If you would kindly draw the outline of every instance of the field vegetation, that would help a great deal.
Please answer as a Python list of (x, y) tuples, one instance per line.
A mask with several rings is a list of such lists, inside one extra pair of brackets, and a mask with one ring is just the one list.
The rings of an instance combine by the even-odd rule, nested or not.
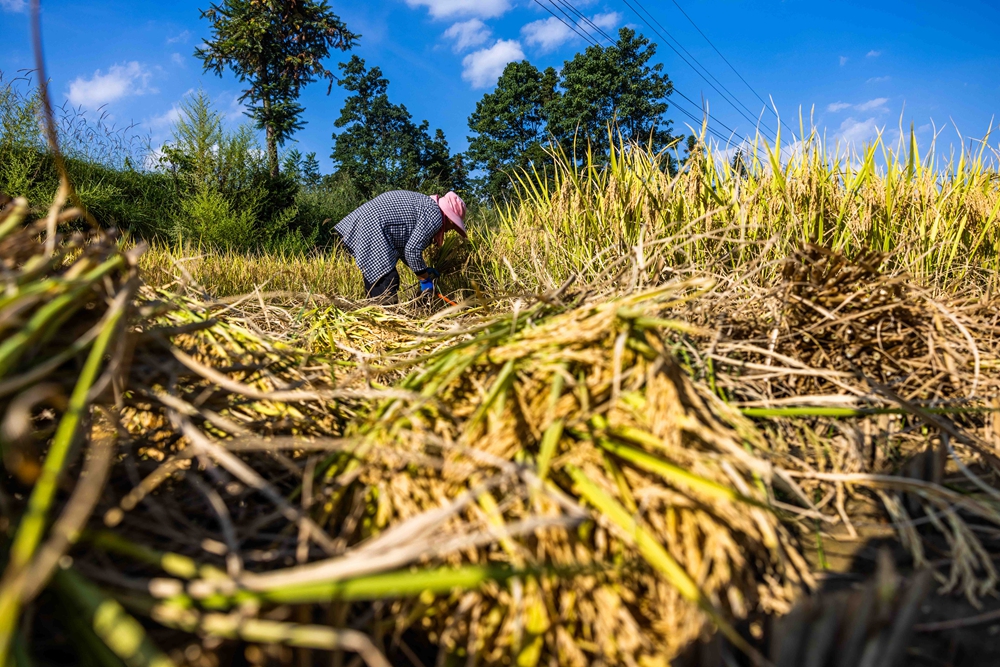
[[(431, 259), (445, 274), (431, 300), (404, 282), (404, 303), (387, 308), (361, 301), (359, 273), (328, 227), (377, 188), (355, 174), (319, 177), (313, 157), (288, 152), (276, 171), (277, 134), (262, 150), (250, 128), (226, 129), (205, 95), (193, 96), (155, 168), (115, 146), (120, 162), (86, 154), (86, 118), (66, 135), (64, 173), (31, 120), (41, 100), (8, 86), (0, 99), (0, 188), (17, 196), (0, 212), (0, 422), (3, 579), (0, 588), (0, 663), (122, 665), (570, 665), (895, 664), (944, 651), (945, 641), (912, 639), (913, 624), (934, 632), (955, 606), (922, 607), (929, 595), (979, 606), (997, 594), (1000, 446), (1000, 184), (994, 155), (961, 153), (944, 167), (932, 152), (921, 156), (912, 133), (844, 153), (804, 127), (793, 151), (783, 137), (756, 137), (732, 160), (695, 138), (685, 148), (645, 145), (627, 131), (527, 147), (540, 156), (481, 184), (501, 195), (472, 208), (468, 243), (451, 240)], [(400, 178), (433, 189), (462, 170), (445, 146), (406, 117), (427, 141), (411, 144)], [(352, 59), (348, 74), (378, 84), (367, 108), (391, 109), (377, 70)], [(552, 77), (520, 67), (509, 78), (540, 85)], [(861, 562), (858, 586), (831, 592), (829, 582), (851, 582), (851, 559)], [(592, 53), (567, 75), (581, 76), (608, 54)]]

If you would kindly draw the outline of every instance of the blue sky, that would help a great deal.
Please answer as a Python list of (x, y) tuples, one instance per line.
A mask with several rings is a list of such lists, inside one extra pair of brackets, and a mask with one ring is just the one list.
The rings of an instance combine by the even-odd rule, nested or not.
[[(885, 0), (822, 2), (808, 0), (676, 0), (763, 99), (773, 98), (786, 124), (798, 132), (800, 108), (832, 140), (861, 143), (882, 127), (893, 137), (902, 119), (905, 128), (914, 123), (922, 144), (928, 146), (935, 127), (943, 131), (937, 145), (956, 146), (959, 137), (980, 138), (1000, 120), (1000, 52), (989, 38), (1000, 24), (1000, 1), (956, 0), (948, 4), (923, 0)], [(467, 117), (509, 60), (526, 58), (539, 67), (560, 66), (586, 43), (538, 5), (552, 6), (552, 0), (331, 0), (332, 7), (362, 39), (354, 52), (382, 70), (390, 81), (390, 98), (406, 105), (417, 121), (425, 119), (444, 130), (454, 151), (466, 148)], [(92, 110), (102, 107), (119, 125), (134, 121), (157, 142), (167, 139), (181, 99), (202, 86), (234, 123), (242, 119), (236, 79), (205, 74), (192, 51), (208, 33), (208, 23), (198, 17), (205, 0), (89, 2), (56, 0), (43, 2), (43, 35), (55, 100)], [(657, 55), (678, 89), (696, 102), (707, 98), (713, 118), (744, 136), (754, 128), (671, 51), (632, 11), (636, 0), (575, 0), (574, 6), (610, 34), (627, 24), (661, 44)], [(761, 103), (680, 12), (672, 0), (645, 0), (642, 6), (756, 116)], [(302, 152), (316, 151), (325, 170), (330, 170), (331, 133), (345, 95), (337, 88), (327, 97), (325, 84), (316, 83), (304, 92), (306, 128), (295, 137)], [(28, 17), (24, 0), (0, 0), (0, 21), (5, 39), (0, 44), (0, 68), (8, 79), (18, 70), (32, 67)], [(690, 119), (672, 107), (676, 131), (685, 132)], [(330, 57), (329, 68), (350, 56), (339, 52)], [(767, 112), (763, 122), (774, 129), (774, 118)], [(995, 149), (1000, 143), (999, 131), (989, 141)], [(712, 122), (720, 136), (730, 132)], [(677, 106), (698, 112), (678, 99)]]

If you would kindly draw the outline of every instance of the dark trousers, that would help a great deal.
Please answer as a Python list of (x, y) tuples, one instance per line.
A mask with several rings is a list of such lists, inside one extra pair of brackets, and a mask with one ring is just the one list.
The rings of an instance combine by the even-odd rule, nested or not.
[(397, 270), (395, 267), (372, 284), (366, 280), (364, 281), (365, 291), (367, 298), (378, 300), (380, 302), (390, 304), (395, 304), (398, 300), (398, 292), (400, 285), (400, 278)]

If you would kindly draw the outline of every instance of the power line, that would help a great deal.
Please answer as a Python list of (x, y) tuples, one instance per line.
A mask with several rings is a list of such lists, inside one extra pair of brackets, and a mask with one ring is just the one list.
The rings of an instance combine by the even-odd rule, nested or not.
[[(716, 124), (724, 128), (732, 135), (736, 134), (735, 130), (729, 127), (709, 114), (698, 104), (672, 86), (672, 91), (685, 100), (693, 107), (706, 116)], [(615, 41), (609, 35), (584, 16), (569, 0), (550, 0), (551, 3), (557, 1), (566, 6), (575, 14), (592, 25), (613, 45)], [(701, 126), (702, 120), (678, 106), (676, 101), (674, 101), (675, 106), (686, 115), (694, 121), (697, 125)], [(721, 141), (728, 141), (717, 133), (715, 133)]]
[[(750, 90), (765, 107), (770, 109), (768, 104), (736, 69), (693, 20), (684, 10), (676, 0), (671, 0), (678, 9), (720, 57)], [(771, 109), (772, 113), (778, 114)]]
[(763, 105), (763, 107), (772, 113), (781, 125), (785, 127), (790, 133), (794, 135), (794, 130), (787, 123), (783, 122), (775, 109), (764, 100), (761, 96), (723, 54), (685, 11), (676, 0), (671, 0), (678, 9), (727, 65), (747, 87)]
[[(675, 104), (674, 108), (681, 113), (688, 117), (694, 124), (695, 129), (702, 127), (705, 115), (702, 109), (703, 116), (700, 118), (686, 109), (679, 105)], [(706, 131), (717, 139), (720, 143), (724, 143), (728, 145), (731, 141), (731, 137), (728, 138), (717, 131), (711, 126), (706, 125)]]
[(566, 7), (577, 16), (582, 21), (593, 28), (593, 30), (604, 37), (609, 43), (613, 44), (615, 40), (589, 18), (575, 7), (572, 3), (567, 0), (550, 0), (554, 2), (558, 2)]
[(671, 90), (700, 111), (711, 120), (732, 134), (736, 134), (737, 132), (717, 119), (713, 118), (710, 114), (705, 111), (703, 107), (699, 105), (675, 88)]
[[(574, 32), (592, 46), (600, 46), (598, 42), (592, 38), (589, 34), (581, 32), (572, 22), (569, 23), (550, 9), (539, 0), (534, 0), (535, 2), (568, 28)], [(559, 7), (554, 4), (553, 0), (549, 0), (559, 11), (569, 18), (569, 15)]]
[[(694, 122), (696, 126), (701, 126), (705, 115), (733, 135), (737, 134), (734, 130), (711, 116), (699, 105), (674, 87), (672, 87), (672, 92), (678, 95), (703, 114), (702, 119), (688, 111), (675, 102), (674, 107)], [(591, 21), (584, 15), (568, 0), (548, 0), (552, 5), (573, 23), (573, 18), (555, 3), (563, 5), (587, 24), (592, 25), (596, 31), (613, 44), (614, 40), (598, 26)], [(602, 47), (588, 31), (577, 22), (576, 25), (569, 23), (550, 9), (539, 0), (533, 0), (541, 7), (592, 46)], [(709, 126), (708, 132), (712, 134), (721, 142), (730, 143), (728, 139)]]
[[(633, 7), (629, 0), (622, 0), (653, 32), (657, 34), (678, 57), (693, 70), (714, 90), (726, 101), (746, 120), (751, 124), (755, 124), (760, 121), (756, 121), (745, 112), (740, 109), (736, 102), (734, 102), (722, 91), (717, 87), (696, 67), (690, 62), (669, 42), (665, 36), (644, 17), (640, 11)], [(662, 28), (658, 21), (640, 4), (638, 0), (632, 0), (647, 14)], [(669, 39), (677, 43), (680, 48), (684, 48), (671, 34)], [(707, 71), (709, 70), (703, 66), (699, 63), (697, 64)], [(699, 61), (691, 55), (692, 60)], [(771, 130), (765, 125), (765, 129)], [(730, 92), (730, 96), (735, 97)]]
[(554, 6), (571, 22), (575, 24), (575, 26), (587, 34), (593, 41), (595, 45), (600, 46), (600, 38), (592, 35), (590, 30), (586, 26), (582, 24), (580, 20), (576, 19), (565, 11), (562, 6), (569, 8), (578, 16), (582, 16), (580, 12), (563, 0), (548, 0)]
[[(666, 35), (676, 43), (678, 47), (700, 67), (704, 70), (707, 75), (714, 81), (720, 85), (732, 99), (736, 101), (747, 113), (753, 115), (753, 111), (750, 109), (731, 91), (706, 67), (677, 40), (641, 3), (640, 0), (633, 0), (654, 23), (663, 30)], [(771, 130), (765, 126), (766, 129)]]

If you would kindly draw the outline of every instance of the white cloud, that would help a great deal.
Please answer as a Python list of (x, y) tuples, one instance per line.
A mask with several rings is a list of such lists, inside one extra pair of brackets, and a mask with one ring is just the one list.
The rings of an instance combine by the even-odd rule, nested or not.
[(888, 102), (888, 98), (878, 98), (856, 105), (855, 109), (859, 111), (884, 110), (884, 105)]
[(107, 74), (102, 74), (100, 69), (89, 79), (78, 77), (70, 83), (67, 97), (72, 105), (90, 108), (95, 108), (127, 96), (158, 92), (148, 86), (151, 74), (148, 69), (135, 60), (122, 65), (115, 65), (110, 67)]
[(474, 18), (466, 21), (455, 23), (445, 31), (444, 37), (454, 40), (454, 51), (457, 53), (480, 45), (486, 42), (491, 36), (491, 30), (479, 18)]
[[(225, 107), (222, 111), (226, 120), (232, 123), (242, 123), (248, 121), (247, 113), (248, 109), (240, 99), (240, 94), (236, 93), (224, 93), (217, 98), (213, 103), (219, 107)], [(191, 94), (192, 90), (186, 94)]]
[(874, 58), (879, 56), (881, 55), (881, 51), (874, 50), (870, 50), (866, 55), (866, 57), (870, 58)]
[(616, 28), (621, 22), (623, 16), (619, 13), (614, 11), (595, 15), (591, 19), (592, 23), (605, 30), (610, 30)]
[(168, 37), (165, 42), (168, 44), (181, 43), (185, 43), (189, 40), (191, 36), (191, 32), (189, 30), (185, 30), (180, 33), (176, 35)]
[(171, 53), (171, 60), (174, 64), (179, 65), (183, 65), (183, 58), (180, 53)]
[(850, 108), (862, 112), (869, 112), (873, 111), (880, 112), (888, 111), (885, 106), (889, 99), (884, 97), (880, 97), (859, 104), (855, 104), (838, 101), (827, 106), (827, 112), (836, 113)]
[(868, 79), (867, 82), (868, 84), (872, 84), (888, 82), (892, 78), (889, 76), (881, 76), (879, 77), (873, 77)]
[(846, 145), (849, 146), (863, 143), (868, 140), (874, 138), (877, 133), (876, 122), (874, 118), (869, 118), (863, 121), (859, 121), (853, 118), (848, 118), (842, 123), (836, 136), (840, 140)]
[(16, 13), (25, 12), (27, 9), (27, 4), (26, 0), (0, 0), (0, 10), (7, 12), (12, 12)]
[(476, 51), (466, 56), (462, 61), (463, 67), (462, 78), (471, 83), (473, 88), (484, 88), (493, 85), (502, 73), (506, 65), (510, 62), (523, 59), (525, 55), (519, 42), (512, 40), (499, 40), (492, 47)]
[(522, 27), (521, 32), (528, 46), (537, 47), (542, 53), (552, 51), (576, 36), (569, 26), (554, 16), (529, 23)]
[(157, 134), (166, 133), (164, 132), (173, 128), (173, 127), (181, 117), (182, 113), (180, 107), (175, 103), (171, 109), (159, 115), (155, 116), (147, 121), (148, 127)]
[(849, 58), (846, 56), (840, 56), (839, 58), (839, 62), (841, 66), (843, 66), (848, 62)]
[(608, 12), (594, 15), (587, 21), (581, 20), (576, 23), (576, 32), (571, 24), (566, 23), (556, 17), (551, 17), (532, 22), (522, 27), (521, 32), (527, 45), (535, 47), (542, 53), (550, 52), (569, 41), (580, 38), (579, 33), (596, 35), (595, 26), (603, 30), (613, 30), (621, 23), (622, 15), (617, 12)]
[(510, 0), (406, 0), (407, 5), (413, 8), (425, 6), (433, 18), (448, 18), (456, 16), (471, 16), (485, 18), (500, 16), (510, 8)]

